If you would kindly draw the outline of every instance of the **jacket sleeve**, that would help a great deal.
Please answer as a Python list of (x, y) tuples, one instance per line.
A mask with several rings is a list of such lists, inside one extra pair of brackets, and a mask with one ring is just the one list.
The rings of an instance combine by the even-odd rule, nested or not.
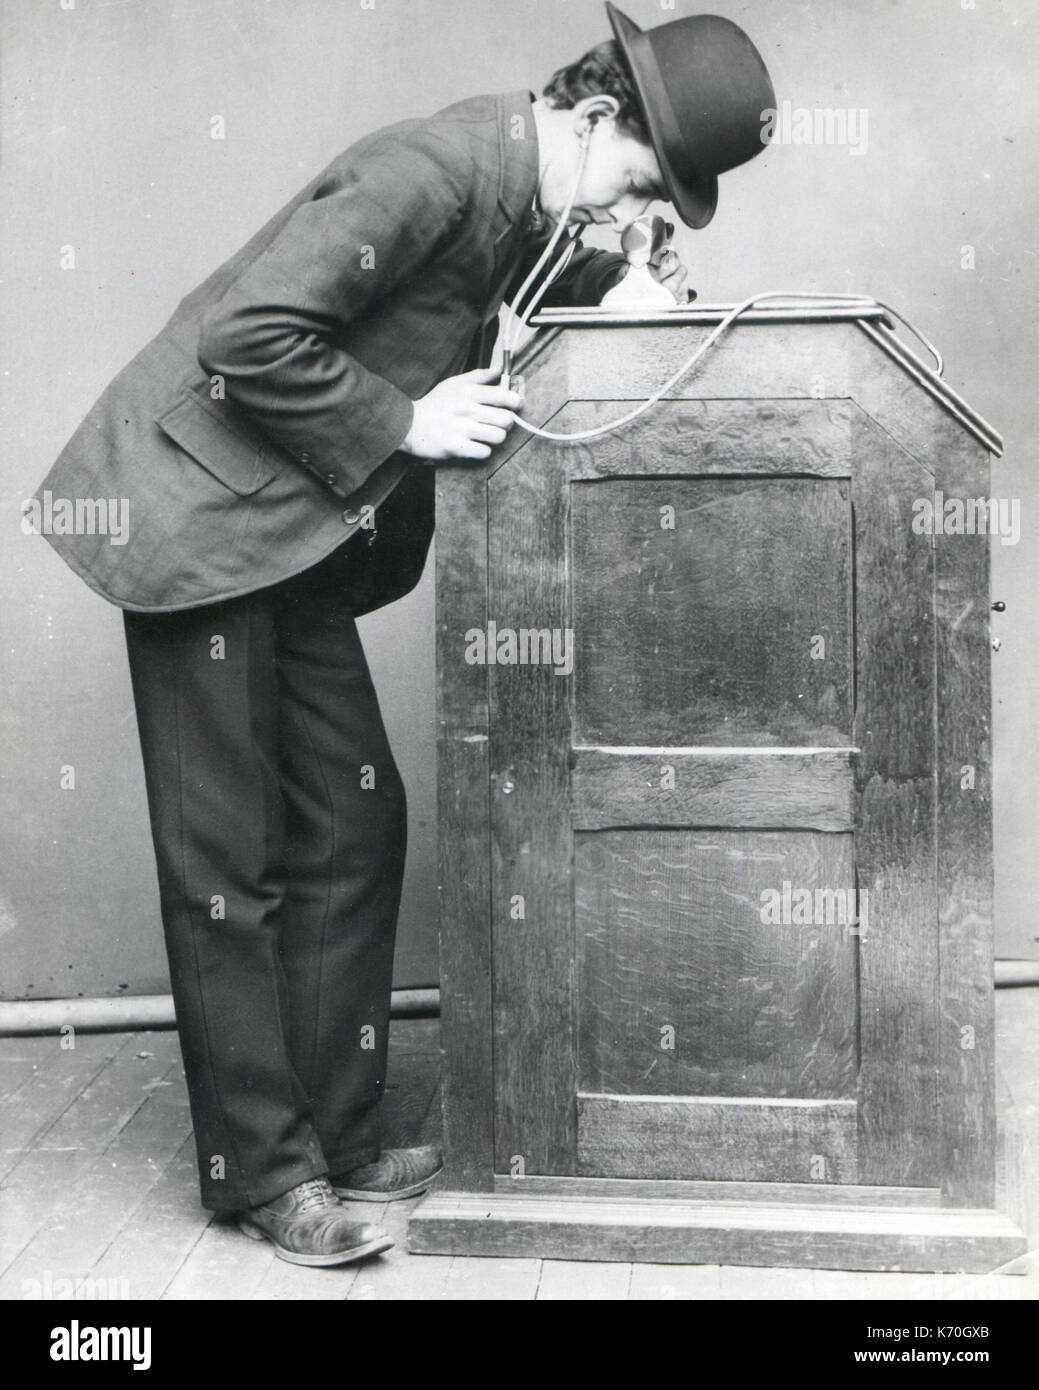
[[(604, 296), (620, 279), (627, 264), (624, 254), (583, 247), (578, 240), (578, 247), (564, 271), (548, 290), (539, 304), (544, 307), (561, 306), (586, 306), (599, 304)], [(525, 247), (518, 270), (510, 281), (505, 297), (510, 304), (550, 238), (543, 234)], [(559, 247), (548, 263), (548, 269), (555, 263), (559, 253)], [(519, 308), (521, 312), (530, 297), (529, 291)]]
[(413, 421), (413, 401), (390, 381), (368, 370), (337, 343), (337, 336), (360, 315), (415, 274), (462, 215), (469, 195), (469, 157), (445, 146), (425, 132), (382, 132), (359, 143), (334, 163), (312, 199), (298, 206), (274, 240), (259, 254), (203, 317), (197, 356), (205, 372), (223, 377), (227, 397), (294, 457), (314, 471), (333, 475), (350, 493), (401, 445)]

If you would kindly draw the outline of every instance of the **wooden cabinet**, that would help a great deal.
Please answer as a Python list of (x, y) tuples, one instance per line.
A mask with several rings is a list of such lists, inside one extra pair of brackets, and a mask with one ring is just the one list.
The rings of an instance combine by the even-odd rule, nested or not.
[[(659, 1261), (990, 1270), (1025, 1249), (1020, 1231), (995, 1208), (991, 922), (988, 535), (927, 528), (928, 506), (989, 496), (990, 429), (892, 337), (876, 312), (838, 317), (765, 311), (734, 329), (675, 394), (627, 426), (589, 441), (561, 444), (516, 431), (487, 464), (439, 469), (437, 598), (445, 1177), (411, 1217), (413, 1251)], [(529, 418), (571, 434), (617, 417), (660, 383), (706, 334), (705, 316), (580, 323), (547, 329), (525, 369)]]

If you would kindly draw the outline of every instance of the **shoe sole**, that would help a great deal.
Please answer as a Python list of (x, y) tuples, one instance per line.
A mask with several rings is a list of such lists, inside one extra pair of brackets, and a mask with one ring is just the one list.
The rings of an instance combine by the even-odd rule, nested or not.
[(337, 1186), (333, 1189), (340, 1200), (382, 1202), (399, 1200), (417, 1195), (423, 1192), (442, 1170), (442, 1166), (428, 1177), (405, 1188), (391, 1191), (377, 1191), (361, 1189), (353, 1189)]
[(286, 1262), (309, 1267), (326, 1267), (349, 1263), (393, 1248), (394, 1241), (384, 1234), (348, 1251), (322, 1255), (309, 1255), (291, 1250), (282, 1246), (267, 1232), (245, 1220), (239, 1220), (239, 1229), (249, 1238), (259, 1241), (268, 1240), (273, 1244), (276, 1256)]

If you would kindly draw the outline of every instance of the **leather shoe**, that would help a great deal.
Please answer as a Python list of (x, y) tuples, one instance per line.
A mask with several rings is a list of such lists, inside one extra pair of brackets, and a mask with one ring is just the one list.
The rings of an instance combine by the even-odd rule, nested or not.
[(269, 1239), (278, 1257), (291, 1263), (309, 1266), (328, 1266), (348, 1263), (391, 1248), (394, 1242), (373, 1224), (354, 1222), (335, 1194), (327, 1177), (307, 1179), (275, 1199), (239, 1214), (239, 1228), (254, 1240)]
[(420, 1194), (442, 1169), (442, 1152), (437, 1146), (428, 1145), (413, 1148), (384, 1149), (377, 1161), (331, 1179), (335, 1193), (342, 1200), (359, 1201), (383, 1201), (400, 1199)]

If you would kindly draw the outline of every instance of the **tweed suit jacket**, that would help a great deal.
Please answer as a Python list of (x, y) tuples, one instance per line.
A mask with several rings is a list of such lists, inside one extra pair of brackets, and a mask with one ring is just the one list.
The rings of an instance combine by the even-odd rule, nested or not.
[[(122, 499), (128, 507), (125, 544), (85, 527), (53, 526), (45, 537), (72, 568), (103, 596), (127, 610), (171, 611), (238, 596), (289, 577), (322, 560), (359, 529), (366, 505), (377, 509), (369, 572), (359, 584), (357, 613), (405, 593), (420, 576), (433, 527), (433, 468), (397, 451), (412, 423), (413, 402), (444, 378), (489, 361), (500, 303), (534, 252), (530, 216), (538, 174), (537, 141), (529, 91), (464, 100), (428, 118), (391, 125), (359, 141), (335, 159), (237, 253), (182, 301), (165, 327), (106, 388), (62, 452), (35, 497), (56, 516), (56, 499), (85, 500)], [(618, 277), (624, 257), (581, 249), (553, 294), (553, 300), (595, 304)]]

